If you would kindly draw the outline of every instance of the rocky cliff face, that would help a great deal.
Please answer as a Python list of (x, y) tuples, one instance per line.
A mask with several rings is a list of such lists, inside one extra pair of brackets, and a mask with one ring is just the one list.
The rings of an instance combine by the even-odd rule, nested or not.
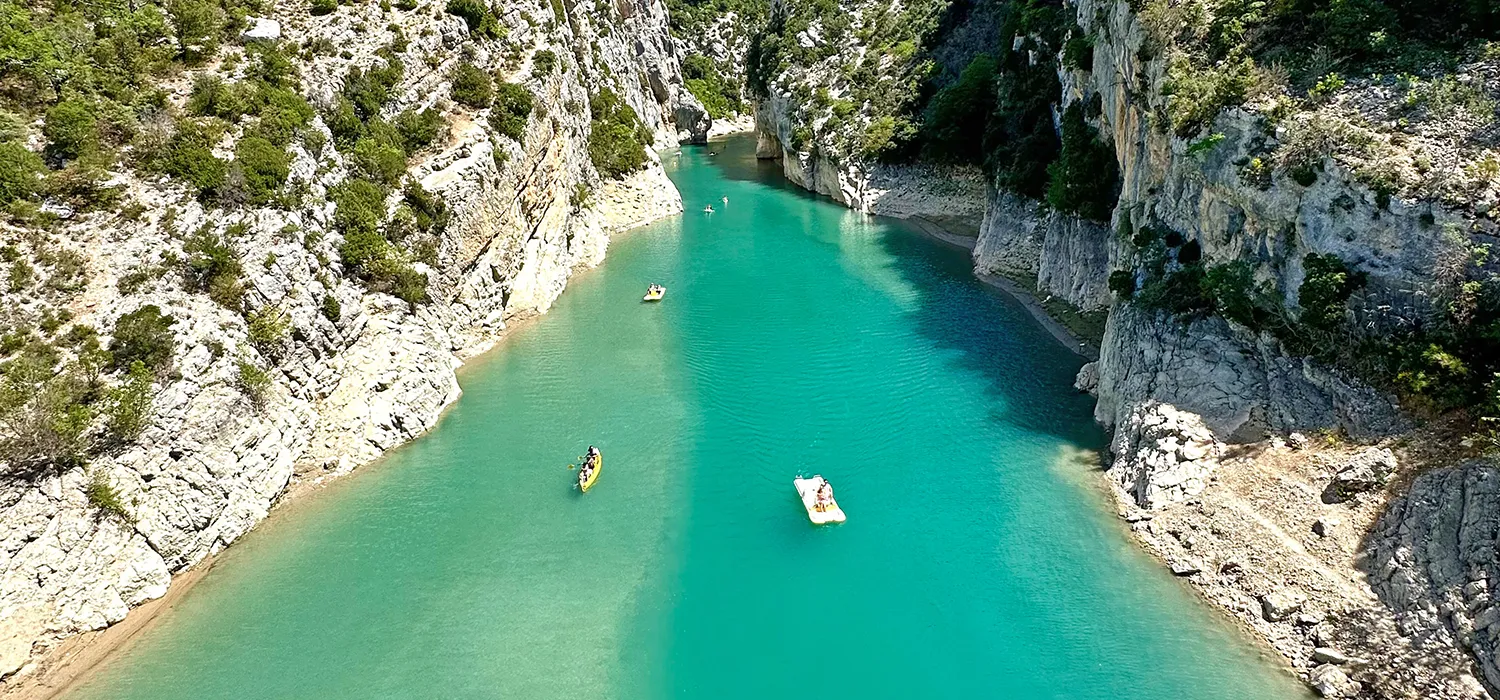
[[(1348, 478), (1352, 490), (1379, 492), (1355, 505), (1341, 494), (1346, 473), (1326, 460), (1290, 467), (1280, 456), (1259, 462), (1242, 457), (1244, 444), (1284, 449), (1287, 435), (1331, 432), (1372, 443), (1413, 428), (1392, 397), (1333, 367), (1288, 351), (1278, 339), (1216, 317), (1188, 321), (1119, 302), (1110, 291), (1111, 271), (1132, 269), (1139, 254), (1132, 233), (1149, 228), (1168, 230), (1195, 245), (1205, 264), (1239, 263), (1289, 313), (1296, 313), (1308, 255), (1335, 256), (1366, 281), (1347, 303), (1352, 326), (1371, 337), (1419, 324), (1443, 312), (1442, 292), (1475, 246), (1491, 242), (1486, 223), (1438, 187), (1465, 178), (1461, 158), (1435, 147), (1423, 127), (1396, 133), (1369, 124), (1391, 89), (1367, 86), (1289, 117), (1272, 119), (1270, 103), (1227, 109), (1214, 118), (1205, 139), (1184, 139), (1162, 126), (1171, 92), (1163, 38), (1150, 33), (1176, 5), (1153, 2), (1145, 17), (1127, 0), (1082, 0), (1064, 5), (1064, 18), (1092, 43), (1085, 65), (1037, 54), (1021, 36), (962, 50), (963, 37), (995, 35), (993, 3), (965, 4), (943, 44), (925, 48), (951, 82), (953, 58), (1021, 50), (1028, 65), (1053, 62), (1061, 89), (1054, 102), (1054, 120), (1077, 103), (1114, 153), (1120, 176), (1120, 196), (1107, 224), (1064, 214), (957, 167), (883, 165), (839, 154), (838, 136), (809, 104), (844, 95), (839, 68), (869, 62), (870, 45), (822, 46), (818, 38), (834, 20), (816, 19), (794, 39), (815, 58), (767, 77), (767, 97), (758, 104), (759, 156), (780, 159), (789, 180), (864, 212), (933, 219), (970, 236), (976, 272), (1034, 281), (1038, 292), (1084, 310), (1109, 309), (1098, 361), (1083, 368), (1078, 387), (1098, 396), (1097, 421), (1114, 430), (1108, 473), (1142, 540), (1210, 598), (1268, 639), (1325, 696), (1483, 697), (1477, 676), (1497, 688), (1486, 577), (1491, 575), (1496, 505), (1484, 499), (1493, 470), (1474, 466), (1422, 476), (1404, 497), (1396, 481)], [(1369, 527), (1391, 494), (1399, 495), (1360, 555), (1357, 536), (1330, 547), (1333, 525), (1345, 517)], [(1262, 610), (1298, 581), (1315, 592), (1316, 616)], [(1272, 165), (1321, 138), (1309, 175), (1296, 177)], [(841, 3), (862, 42), (873, 34), (863, 18), (882, 15), (869, 3)], [(1448, 170), (1416, 192), (1409, 175), (1436, 162)], [(1335, 652), (1334, 644), (1393, 660), (1381, 667)], [(1153, 510), (1177, 524), (1169, 536), (1148, 524)], [(1382, 167), (1408, 179), (1374, 187)], [(1482, 673), (1474, 674), (1456, 648), (1468, 650)], [(1368, 555), (1369, 586), (1354, 568)], [(1246, 470), (1275, 478), (1222, 474), (1221, 469)], [(1248, 497), (1251, 489), (1273, 489), (1276, 497)], [(1335, 131), (1359, 147), (1335, 147)], [(1210, 548), (1192, 530), (1212, 533)]]
[[(665, 147), (679, 137), (701, 137), (708, 121), (685, 90), (660, 1), (506, 3), (499, 18), (519, 65), (501, 59), (499, 46), (472, 38), (463, 20), (430, 3), (391, 16), (372, 4), (348, 5), (330, 17), (308, 18), (300, 7), (275, 14), (288, 40), (309, 44), (327, 39), (344, 52), (301, 64), (307, 95), (316, 104), (337, 92), (348, 67), (366, 65), (398, 28), (410, 43), (396, 55), (406, 69), (386, 112), (433, 105), (447, 113), (448, 139), (411, 163), (408, 175), (445, 200), (452, 216), (438, 242), (435, 264), (418, 266), (428, 275), (428, 303), (412, 304), (366, 289), (341, 273), (329, 191), (346, 177), (348, 163), (332, 148), (294, 147), (291, 181), (307, 191), (303, 210), (209, 208), (170, 183), (121, 174), (129, 199), (142, 205), (144, 215), (133, 221), (95, 214), (68, 221), (62, 239), (85, 258), (90, 285), (68, 305), (75, 319), (106, 329), (113, 318), (149, 303), (177, 318), (174, 372), (157, 387), (151, 425), (139, 439), (81, 468), (0, 482), (0, 678), (17, 673), (63, 638), (120, 621), (133, 606), (163, 595), (173, 575), (232, 543), (262, 519), (292, 484), (346, 472), (429, 429), (460, 392), (453, 374), (461, 359), (490, 347), (511, 321), (546, 311), (574, 273), (601, 262), (612, 233), (681, 211), (681, 199), (655, 159), (622, 180), (604, 181), (591, 165), (589, 96), (601, 86), (612, 86)], [(274, 308), (286, 316), (286, 332), (271, 344), (251, 342), (246, 320), (165, 275), (139, 288), (118, 284), (127, 274), (164, 265), (164, 253), (180, 249), (179, 232), (231, 228), (245, 270), (246, 306), (253, 311)], [(520, 139), (500, 138), (446, 98), (452, 67), (461, 60), (502, 71), (535, 94), (536, 105)], [(85, 497), (86, 484), (101, 478), (119, 494), (126, 516), (108, 516)], [(262, 366), (272, 379), (257, 402), (240, 389), (240, 361)], [(543, 48), (556, 52), (556, 70), (538, 70), (530, 57)], [(186, 80), (170, 99), (186, 99)]]

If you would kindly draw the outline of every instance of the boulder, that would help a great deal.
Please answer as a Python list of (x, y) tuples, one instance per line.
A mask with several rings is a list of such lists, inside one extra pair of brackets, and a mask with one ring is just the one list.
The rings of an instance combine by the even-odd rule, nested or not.
[(1326, 664), (1344, 665), (1353, 662), (1352, 658), (1332, 648), (1326, 647), (1318, 647), (1314, 649), (1312, 656), (1313, 660), (1319, 663)]
[(1175, 576), (1190, 576), (1198, 573), (1202, 571), (1203, 567), (1201, 563), (1193, 559), (1183, 559), (1173, 561), (1170, 565), (1170, 569)]
[(1309, 674), (1308, 680), (1310, 685), (1323, 697), (1332, 698), (1343, 698), (1356, 697), (1361, 687), (1339, 668), (1331, 664), (1325, 664), (1314, 668)]
[(246, 28), (240, 35), (241, 41), (245, 43), (260, 42), (274, 42), (279, 41), (282, 35), (280, 22), (272, 19), (256, 17), (246, 18)]
[(1098, 368), (1098, 361), (1087, 363), (1081, 367), (1075, 379), (1074, 388), (1080, 392), (1092, 394), (1097, 388), (1099, 379)]
[(673, 116), (678, 132), (678, 141), (698, 144), (706, 143), (708, 132), (712, 124), (712, 119), (702, 104), (691, 93), (684, 89), (679, 94), (676, 102)]
[(1301, 610), (1307, 599), (1307, 595), (1297, 588), (1283, 588), (1260, 597), (1263, 619), (1272, 622), (1279, 622), (1290, 618)]
[(1341, 520), (1337, 518), (1327, 517), (1316, 520), (1312, 527), (1313, 532), (1319, 536), (1325, 538), (1331, 536), (1334, 530), (1341, 524)]
[(1389, 449), (1371, 447), (1356, 454), (1339, 467), (1333, 479), (1325, 489), (1321, 499), (1326, 503), (1343, 503), (1360, 494), (1374, 489), (1385, 482), (1397, 468), (1396, 459)]
[(1217, 466), (1224, 449), (1197, 415), (1166, 404), (1147, 402), (1137, 408), (1117, 430), (1110, 449), (1117, 457), (1108, 472), (1119, 487), (1132, 496), (1138, 506), (1150, 509), (1191, 498), (1207, 486), (1209, 475)]

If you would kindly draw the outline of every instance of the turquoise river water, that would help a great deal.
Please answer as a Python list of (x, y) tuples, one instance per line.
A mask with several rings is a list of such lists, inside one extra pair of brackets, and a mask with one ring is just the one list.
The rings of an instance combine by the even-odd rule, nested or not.
[[(974, 280), (966, 254), (930, 241), (896, 221), (867, 218), (783, 184), (775, 165), (755, 163), (752, 140), (738, 138), (665, 156), (689, 211), (616, 240), (603, 267), (577, 277), (545, 318), (521, 328), (460, 374), (465, 393), (432, 433), (288, 507), (226, 552), (194, 589), (69, 695), (74, 699), (323, 698), (1055, 698), (1113, 700), (1252, 700), (1305, 697), (1299, 685), (1129, 542), (1081, 455), (1104, 447), (1087, 399), (1069, 388), (1081, 360), (1046, 334), (1020, 306)], [(821, 529), (809, 525), (790, 481), (800, 472), (828, 475), (850, 521)], [(592, 442), (606, 455), (600, 481), (586, 496), (576, 493), (568, 466)], [(669, 287), (660, 305), (639, 302), (652, 280)]]

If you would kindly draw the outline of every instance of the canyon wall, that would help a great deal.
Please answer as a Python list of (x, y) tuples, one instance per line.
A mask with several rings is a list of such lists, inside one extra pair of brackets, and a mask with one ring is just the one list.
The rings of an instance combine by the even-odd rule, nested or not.
[[(644, 167), (618, 180), (601, 177), (590, 160), (590, 95), (610, 85), (663, 146), (705, 135), (709, 119), (684, 88), (663, 5), (657, 0), (506, 3), (499, 8), (505, 46), (522, 58), (518, 66), (503, 59), (501, 44), (472, 36), (464, 20), (431, 3), (394, 14), (371, 3), (346, 6), (326, 17), (309, 17), (301, 6), (273, 14), (288, 42), (331, 41), (342, 53), (300, 63), (305, 93), (316, 106), (332, 100), (350, 67), (368, 66), (399, 31), (406, 43), (395, 55), (405, 71), (383, 113), (391, 116), (409, 107), (436, 107), (446, 112), (447, 140), (410, 161), (407, 175), (444, 200), (452, 217), (439, 237), (435, 264), (414, 263), (427, 278), (427, 302), (413, 303), (370, 290), (342, 272), (330, 192), (347, 177), (350, 165), (332, 146), (293, 145), (291, 182), (305, 190), (306, 207), (221, 209), (193, 198), (165, 179), (119, 173), (128, 200), (142, 207), (136, 219), (101, 212), (64, 221), (63, 244), (86, 259), (89, 286), (67, 305), (77, 322), (104, 328), (121, 314), (152, 303), (175, 318), (176, 351), (170, 376), (157, 381), (150, 425), (138, 439), (77, 468), (0, 481), (0, 676), (14, 682), (65, 637), (117, 623), (135, 606), (164, 594), (173, 576), (232, 543), (256, 525), (291, 487), (347, 472), (431, 428), (460, 391), (453, 373), (463, 359), (491, 347), (509, 323), (545, 312), (573, 275), (602, 261), (612, 234), (681, 211), (681, 200), (653, 152)], [(246, 320), (168, 274), (137, 288), (119, 282), (134, 271), (172, 265), (182, 232), (229, 230), (244, 268), (245, 304), (249, 311), (280, 310), (287, 329), (272, 343), (254, 341)], [(500, 138), (479, 117), (448, 102), (449, 76), (460, 61), (497, 69), (532, 92), (536, 101), (520, 139)], [(124, 514), (108, 515), (84, 494), (100, 479), (118, 494)], [(262, 366), (271, 380), (255, 399), (242, 390), (242, 362)], [(532, 58), (545, 48), (557, 56), (555, 66), (537, 69)], [(186, 100), (189, 80), (172, 85), (174, 102)], [(329, 134), (320, 118), (311, 127)]]
[[(943, 165), (894, 165), (846, 155), (848, 140), (818, 106), (857, 92), (845, 77), (877, 48), (857, 41), (826, 49), (817, 43), (830, 21), (815, 19), (793, 39), (815, 57), (768, 76), (757, 114), (758, 156), (779, 159), (789, 180), (862, 212), (937, 222), (937, 235), (972, 248), (976, 273), (1019, 280), (1079, 311), (1109, 310), (1097, 361), (1083, 367), (1077, 386), (1097, 396), (1096, 421), (1114, 431), (1107, 473), (1131, 530), (1180, 577), (1266, 640), (1321, 694), (1332, 697), (1490, 698), (1496, 685), (1496, 624), (1489, 596), (1497, 507), (1490, 496), (1493, 467), (1483, 462), (1411, 478), (1434, 461), (1419, 443), (1431, 439), (1391, 396), (1343, 369), (1291, 351), (1276, 337), (1212, 315), (1184, 319), (1124, 302), (1111, 291), (1111, 272), (1134, 269), (1140, 256), (1133, 235), (1145, 229), (1169, 231), (1200, 249), (1204, 265), (1244, 264), (1258, 287), (1289, 314), (1296, 314), (1308, 256), (1335, 256), (1365, 282), (1349, 299), (1350, 344), (1419, 325), (1443, 312), (1440, 292), (1476, 247), (1495, 241), (1487, 221), (1451, 197), (1378, 189), (1369, 185), (1372, 169), (1411, 170), (1434, 159), (1459, 179), (1464, 157), (1417, 127), (1392, 135), (1366, 119), (1393, 97), (1377, 85), (1350, 86), (1349, 94), (1273, 123), (1261, 107), (1230, 107), (1213, 119), (1206, 139), (1183, 139), (1161, 125), (1170, 96), (1167, 55), (1126, 0), (1077, 0), (1062, 10), (1091, 41), (1091, 64), (1071, 67), (1059, 56), (1039, 56), (1023, 36), (985, 43), (993, 13), (966, 3), (967, 17), (928, 53), (947, 76), (978, 53), (1031, 52), (1028, 63), (1053, 62), (1061, 89), (1052, 106), (1054, 125), (1069, 105), (1080, 103), (1119, 167), (1119, 198), (1107, 221), (1090, 221), (996, 186), (974, 167)], [(1309, 131), (1361, 134), (1392, 149), (1379, 165), (1339, 150), (1316, 159), (1313, 180), (1259, 165), (1301, 144)], [(1314, 434), (1397, 448), (1388, 467), (1371, 469), (1366, 455), (1308, 439)], [(867, 20), (886, 16), (878, 3), (844, 2), (857, 38), (869, 38)]]

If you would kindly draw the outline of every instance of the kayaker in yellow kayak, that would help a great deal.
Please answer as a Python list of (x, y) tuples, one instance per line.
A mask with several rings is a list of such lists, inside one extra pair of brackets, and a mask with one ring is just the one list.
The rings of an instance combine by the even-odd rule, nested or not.
[(602, 467), (602, 455), (596, 447), (590, 445), (580, 468), (578, 479), (578, 483), (582, 492), (586, 492), (595, 482)]

